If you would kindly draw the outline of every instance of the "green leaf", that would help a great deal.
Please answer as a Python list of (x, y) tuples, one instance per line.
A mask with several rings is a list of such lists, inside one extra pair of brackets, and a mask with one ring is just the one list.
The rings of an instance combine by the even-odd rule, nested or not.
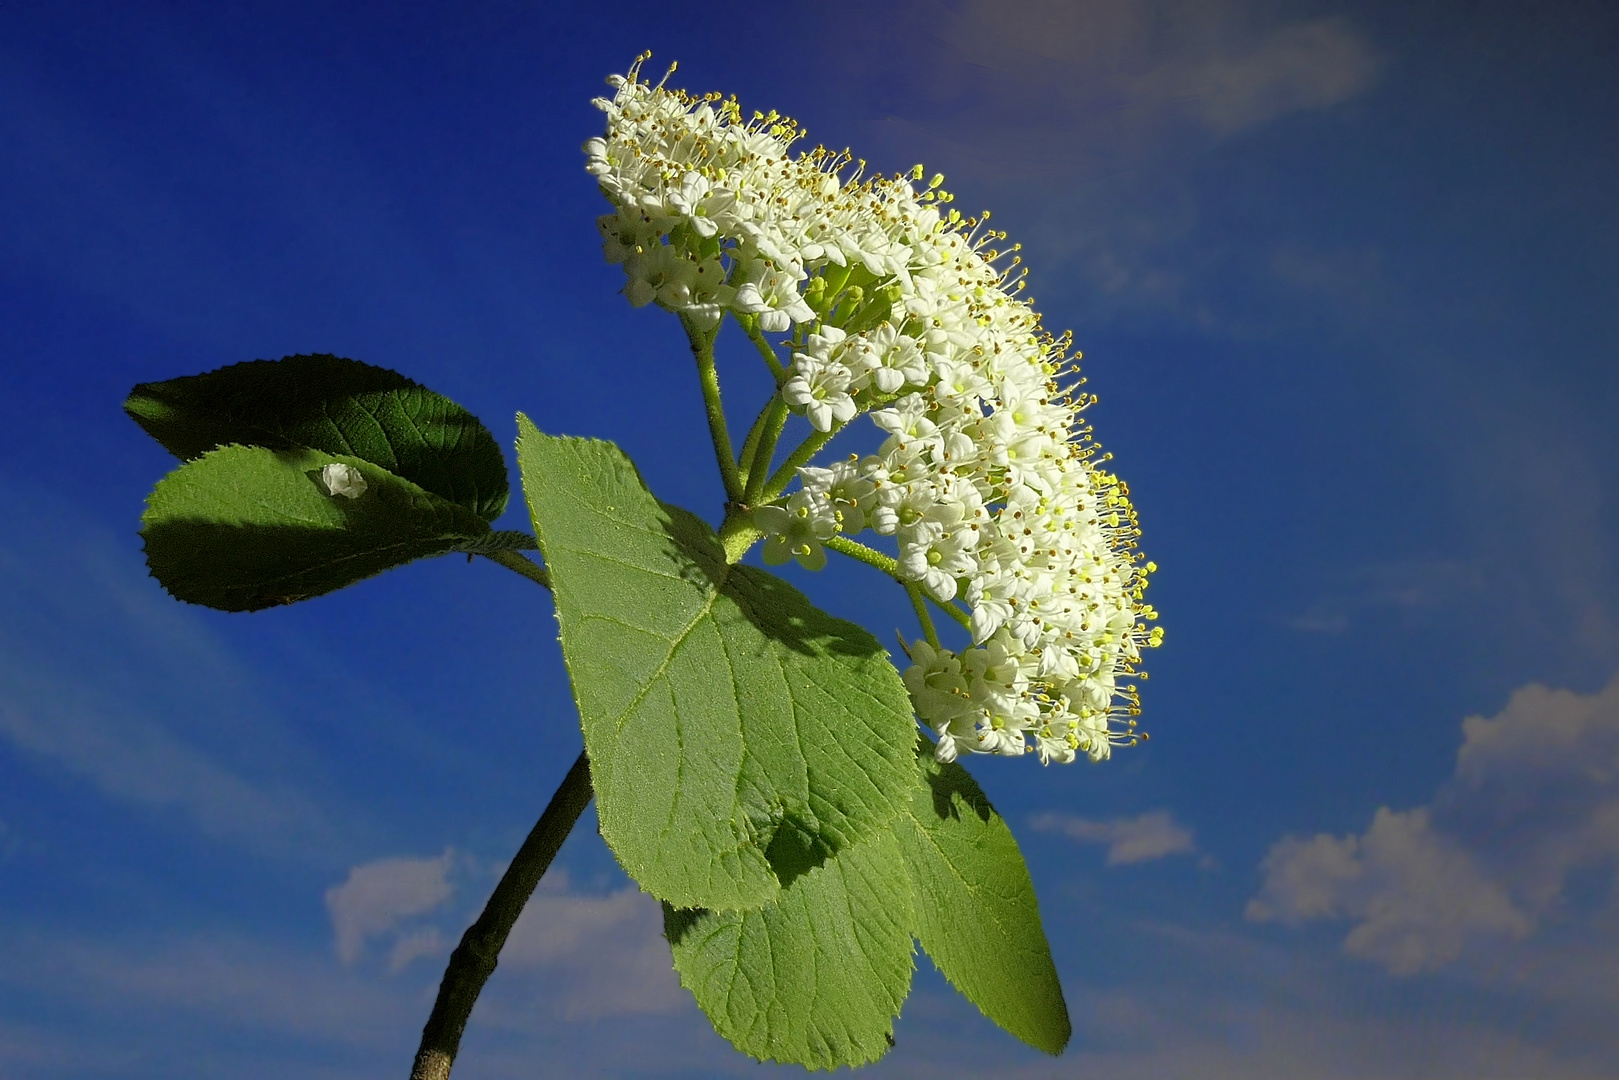
[(130, 416), (167, 449), (183, 460), (193, 459), (221, 445), (238, 444), (262, 446), (275, 450), (306, 448), (367, 460), (491, 522), (504, 511), (508, 498), (508, 476), (500, 447), (478, 419), (454, 402), (393, 371), (326, 353), (238, 363), (205, 374), (137, 385), (123, 406)]
[(759, 910), (722, 913), (677, 910), (665, 904), (665, 932), (671, 944), (676, 970), (721, 1035), (750, 1056), (824, 1069), (865, 1064), (882, 1056), (892, 1045), (893, 1021), (908, 993), (913, 969), (911, 892), (895, 837), (885, 831), (859, 843), (795, 879), (774, 902)]
[(988, 1017), (1021, 1040), (1052, 1055), (1060, 1054), (1071, 1036), (1071, 1026), (1061, 988), (1042, 927), (1032, 881), (1012, 833), (969, 774), (958, 765), (936, 763), (928, 747), (918, 753), (926, 784), (918, 790), (912, 808), (895, 825), (914, 892), (918, 940), (946, 978)]
[(886, 825), (909, 801), (917, 780), (913, 763), (914, 719), (904, 686), (879, 643), (861, 628), (826, 615), (780, 579), (757, 569), (728, 565), (714, 533), (696, 517), (653, 499), (629, 459), (609, 442), (543, 436), (520, 414), (518, 457), (532, 520), (553, 585), (557, 617), (592, 768), (601, 833), (631, 877), (652, 894), (679, 907), (732, 910), (762, 906), (793, 878)]
[[(329, 592), (413, 559), (440, 554), (490, 535), (484, 519), (368, 462), (309, 450), (278, 452), (261, 447), (226, 446), (183, 465), (156, 484), (141, 520), (148, 567), (165, 588), (180, 600), (229, 611), (253, 611)], [(367, 489), (356, 497), (328, 494), (320, 473), (333, 462), (352, 466), (363, 475)]]

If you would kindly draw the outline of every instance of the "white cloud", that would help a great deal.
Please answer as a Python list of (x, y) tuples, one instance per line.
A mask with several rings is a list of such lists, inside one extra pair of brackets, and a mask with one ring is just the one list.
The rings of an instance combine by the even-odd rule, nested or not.
[[(448, 848), (437, 858), (384, 858), (352, 868), (345, 882), (326, 891), (325, 902), (332, 921), (337, 955), (346, 966), (358, 961), (367, 939), (392, 933), (406, 919), (433, 911), (449, 899), (455, 888), (446, 878), (454, 853)], [(439, 945), (435, 931), (418, 930), (401, 938), (393, 947), (390, 966), (395, 970)]]
[(1362, 36), (1343, 19), (1329, 18), (1281, 26), (1231, 52), (1217, 51), (1199, 62), (1165, 72), (1168, 89), (1189, 91), (1199, 118), (1214, 131), (1225, 135), (1297, 112), (1326, 108), (1356, 96), (1373, 83), (1379, 64)]
[(975, 0), (962, 8), (945, 30), (946, 39), (974, 59), (1012, 77), (1021, 89), (1029, 78), (1039, 78), (1043, 92), (1040, 103), (1091, 104), (1126, 102), (1135, 109), (1188, 114), (1211, 132), (1221, 137), (1298, 112), (1327, 108), (1357, 96), (1375, 83), (1380, 61), (1364, 35), (1345, 19), (1331, 18), (1268, 24), (1251, 16), (1238, 4), (1201, 2), (1166, 5), (1146, 0), (1100, 3), (1065, 0)]
[(1273, 846), (1262, 865), (1266, 880), (1246, 911), (1249, 920), (1291, 923), (1329, 919), (1354, 922), (1343, 946), (1348, 953), (1379, 962), (1398, 975), (1434, 970), (1465, 956), (1473, 945), (1498, 949), (1502, 942), (1525, 939), (1546, 925), (1585, 919), (1592, 948), (1600, 952), (1613, 946), (1590, 915), (1572, 909), (1565, 891), (1572, 874), (1585, 867), (1605, 869), (1619, 859), (1619, 678), (1590, 696), (1533, 685), (1517, 690), (1497, 717), (1467, 717), (1455, 772), (1428, 805), (1401, 812), (1380, 807), (1364, 835), (1285, 838)]
[(662, 913), (657, 901), (632, 886), (599, 896), (573, 892), (566, 872), (553, 870), (522, 912), (502, 953), (501, 966), (546, 972), (545, 982), (559, 980), (569, 989), (554, 1005), (566, 1019), (591, 1019), (616, 1015), (671, 1012), (691, 1005), (673, 970), (670, 949), (662, 935)]
[[(572, 1020), (670, 1012), (691, 1004), (674, 973), (669, 947), (663, 937), (661, 909), (655, 900), (631, 886), (600, 895), (577, 891), (564, 867), (552, 867), (524, 908), (500, 953), (501, 986), (524, 1000), (513, 1023), (519, 1025), (537, 1009)], [(468, 889), (474, 906), (445, 909), (456, 892), (456, 870), (467, 871), (470, 865), (449, 849), (436, 858), (387, 857), (354, 867), (345, 882), (326, 891), (338, 960), (351, 968), (365, 955), (368, 943), (380, 940), (388, 973), (395, 974), (424, 957), (447, 957), (450, 947), (481, 910), (492, 881)], [(480, 1017), (503, 1016), (505, 1006), (480, 1004)]]
[(1031, 826), (1037, 830), (1057, 832), (1079, 842), (1107, 846), (1107, 865), (1124, 865), (1155, 860), (1172, 855), (1191, 853), (1196, 849), (1192, 832), (1176, 822), (1167, 810), (1155, 810), (1135, 817), (1098, 821), (1060, 813), (1045, 813), (1031, 817)]
[(387, 966), (389, 973), (396, 974), (415, 960), (421, 958), (448, 954), (448, 944), (438, 928), (430, 926), (417, 928), (398, 937), (390, 951)]
[(1320, 834), (1308, 842), (1287, 838), (1274, 847), (1263, 864), (1268, 876), (1262, 894), (1247, 906), (1249, 920), (1297, 923), (1310, 919), (1343, 918), (1358, 920), (1343, 944), (1348, 953), (1383, 963), (1392, 973), (1406, 975), (1441, 967), (1460, 957), (1465, 941), (1476, 936), (1524, 937), (1532, 930), (1532, 920), (1516, 907), (1505, 889), (1485, 875), (1463, 848), (1432, 829), (1426, 808), (1400, 813), (1381, 808), (1365, 836), (1333, 837)]

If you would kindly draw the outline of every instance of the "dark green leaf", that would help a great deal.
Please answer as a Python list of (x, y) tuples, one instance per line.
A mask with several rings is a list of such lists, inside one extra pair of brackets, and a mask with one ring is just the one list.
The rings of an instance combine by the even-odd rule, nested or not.
[[(440, 554), (490, 535), (482, 518), (366, 461), (309, 450), (277, 452), (260, 447), (227, 446), (184, 464), (155, 485), (141, 522), (150, 572), (178, 599), (228, 611), (258, 610), (326, 593), (417, 558)], [(363, 475), (367, 488), (357, 498), (329, 494), (321, 476), (324, 466), (336, 463), (350, 465)]]
[(665, 908), (665, 932), (671, 943), (676, 970), (720, 1034), (751, 1056), (823, 1069), (860, 1065), (881, 1057), (892, 1044), (892, 1025), (908, 993), (913, 969), (910, 886), (893, 833), (883, 832), (857, 844), (797, 878), (765, 908), (743, 912), (716, 913)]
[(508, 480), (503, 454), (493, 437), (471, 413), (449, 400), (390, 370), (323, 353), (235, 364), (206, 374), (137, 385), (123, 406), (133, 419), (176, 456), (188, 461), (224, 444), (260, 445), (273, 450), (308, 448), (367, 460), (491, 522), (503, 512), (508, 498)]
[(626, 457), (608, 442), (543, 436), (520, 415), (519, 462), (530, 512), (554, 589), (557, 618), (592, 767), (601, 831), (626, 871), (652, 894), (679, 907), (730, 910), (758, 907), (775, 898), (781, 885), (862, 838), (880, 831), (908, 804), (917, 781), (913, 760), (914, 718), (903, 684), (878, 643), (860, 627), (827, 616), (780, 579), (753, 568), (728, 565), (713, 532), (696, 517), (655, 501)]
[(989, 1018), (1026, 1043), (1051, 1054), (1060, 1054), (1071, 1036), (1071, 1024), (1041, 922), (1034, 888), (1014, 837), (969, 774), (958, 765), (936, 763), (929, 747), (918, 755), (926, 784), (918, 789), (911, 811), (895, 825), (914, 890), (918, 940), (944, 975)]

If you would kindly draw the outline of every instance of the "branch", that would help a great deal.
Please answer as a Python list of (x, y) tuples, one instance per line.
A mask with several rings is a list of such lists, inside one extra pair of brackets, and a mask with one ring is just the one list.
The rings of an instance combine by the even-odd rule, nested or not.
[(448, 1080), (470, 1013), (487, 979), (495, 969), (501, 949), (530, 896), (593, 795), (587, 755), (581, 752), (501, 879), (476, 922), (467, 929), (446, 968), (436, 1001), (425, 1028), (409, 1080)]

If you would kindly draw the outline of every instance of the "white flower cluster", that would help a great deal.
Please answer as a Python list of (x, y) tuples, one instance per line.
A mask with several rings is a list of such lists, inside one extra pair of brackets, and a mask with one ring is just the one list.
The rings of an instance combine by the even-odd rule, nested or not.
[(877, 454), (800, 469), (801, 489), (754, 512), (771, 563), (794, 557), (814, 569), (825, 563), (824, 542), (869, 529), (898, 543), (898, 575), (946, 606), (961, 599), (970, 611), (971, 646), (959, 652), (914, 641), (905, 680), (919, 716), (937, 735), (936, 755), (947, 762), (963, 751), (1038, 755), (1043, 762), (1106, 758), (1114, 745), (1133, 742), (1138, 699), (1131, 684), (1142, 649), (1163, 638), (1142, 595), (1154, 565), (1136, 554), (1137, 521), (1124, 483), (1105, 469), (1079, 413), (1096, 399), (1078, 391), (1067, 335), (1054, 339), (1021, 293), (1022, 276), (996, 267), (998, 235), (951, 209), (939, 176), (922, 188), (920, 167), (904, 176), (839, 179), (851, 158), (822, 149), (791, 155), (799, 129), (773, 112), (745, 122), (734, 99), (696, 98), (637, 80), (639, 60), (627, 77), (614, 77), (615, 97), (596, 101), (608, 116), (606, 135), (586, 142), (587, 166), (616, 210), (599, 221), (608, 260), (624, 265), (631, 304), (658, 303), (710, 329), (727, 311), (755, 321), (759, 331), (792, 334), (781, 397), (821, 432), (832, 432), (865, 411), (887, 436)]

